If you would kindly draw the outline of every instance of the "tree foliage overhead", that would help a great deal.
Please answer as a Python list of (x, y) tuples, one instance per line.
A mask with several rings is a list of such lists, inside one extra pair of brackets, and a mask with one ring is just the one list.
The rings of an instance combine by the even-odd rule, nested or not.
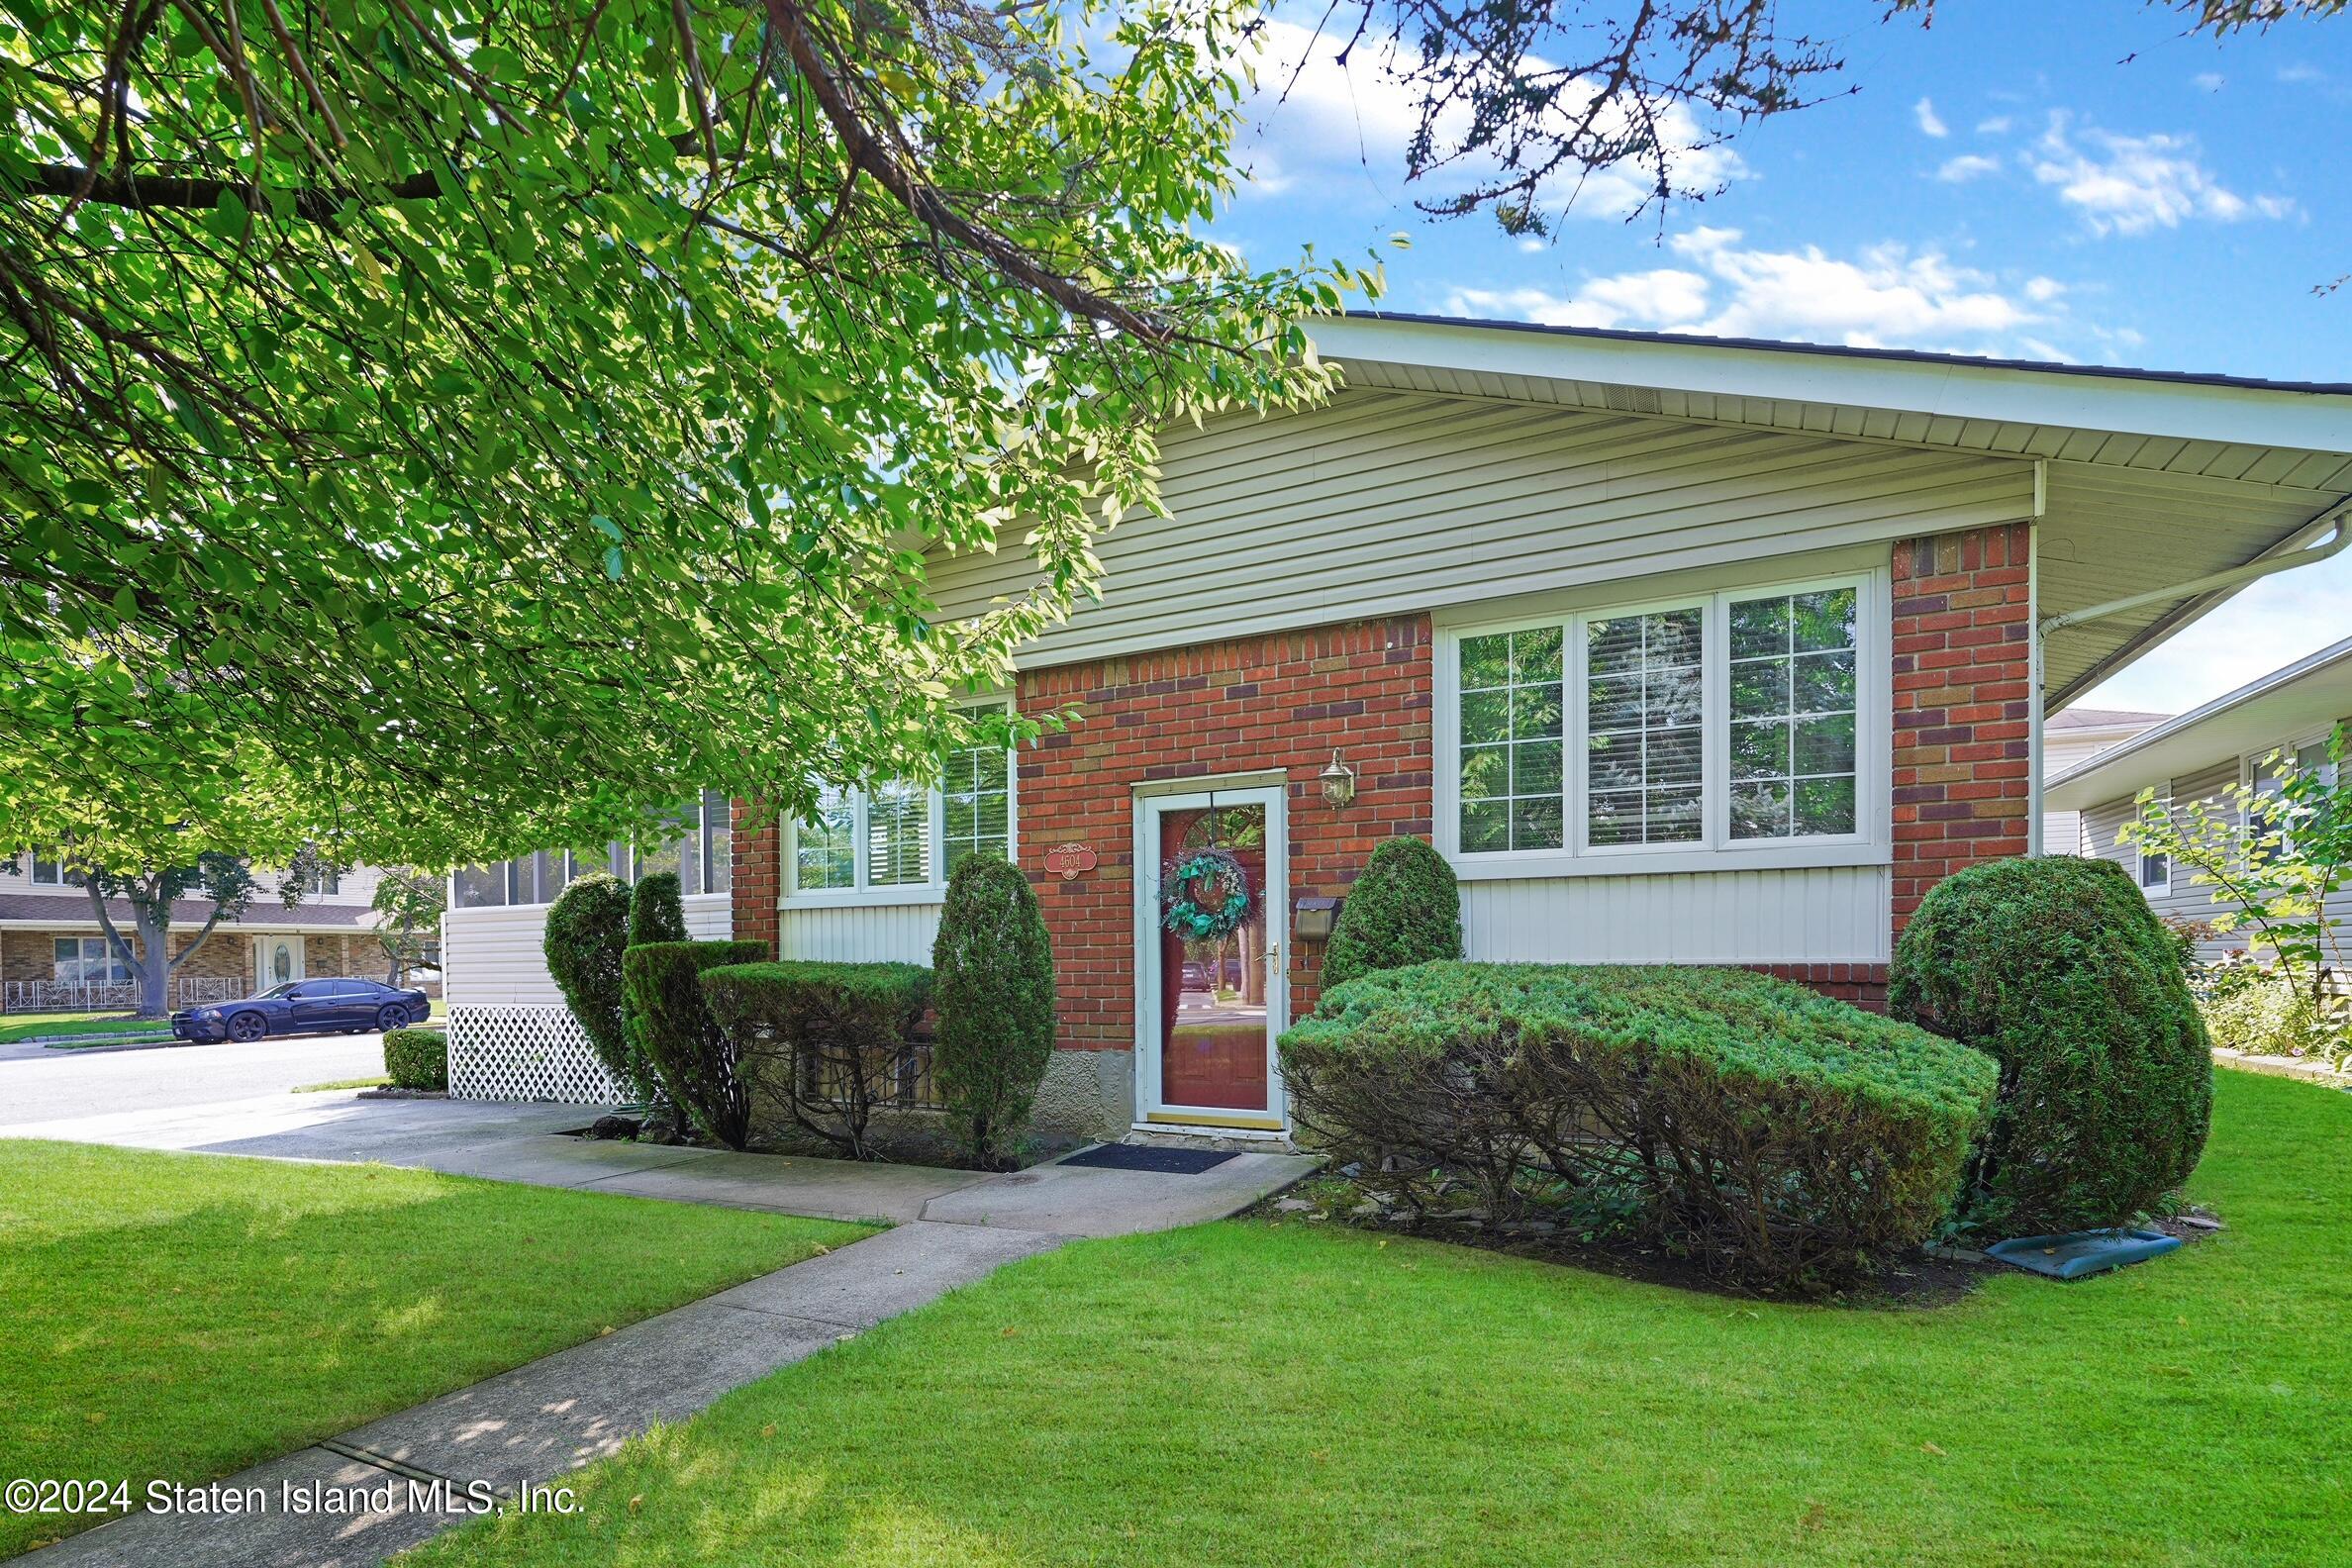
[[(1144, 0), (1118, 8), (941, 0), (131, 0), (0, 13), (0, 88), (17, 131), (0, 151), (0, 736), (1, 830), (99, 848), (83, 802), (111, 797), (121, 819), (191, 827), (266, 855), (272, 814), (238, 807), (259, 785), (305, 805), (284, 835), (331, 838), (340, 856), (437, 863), (549, 842), (598, 841), (705, 785), (800, 805), (810, 768), (838, 778), (902, 767), (947, 735), (956, 691), (1003, 675), (1007, 653), (1091, 584), (1093, 528), (1154, 497), (1155, 427), (1226, 402), (1281, 403), (1324, 388), (1296, 322), (1338, 303), (1346, 268), (1258, 271), (1192, 231), (1227, 185), (1236, 79), (1216, 65), (1245, 14), (1230, 0)], [(992, 548), (1017, 516), (1035, 563), (1034, 590), (969, 621), (930, 626), (919, 547)]]

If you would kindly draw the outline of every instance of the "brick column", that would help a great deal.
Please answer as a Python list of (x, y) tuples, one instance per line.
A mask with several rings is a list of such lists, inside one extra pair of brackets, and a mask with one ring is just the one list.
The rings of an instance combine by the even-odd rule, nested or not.
[(741, 799), (732, 802), (732, 938), (764, 943), (772, 955), (778, 954), (780, 933), (778, 904), (781, 887), (781, 833), (774, 815), (754, 819)]
[(1968, 864), (2026, 853), (2030, 756), (2030, 525), (2015, 524), (1898, 542), (1893, 553), (1893, 927), (1898, 938), (1929, 887)]

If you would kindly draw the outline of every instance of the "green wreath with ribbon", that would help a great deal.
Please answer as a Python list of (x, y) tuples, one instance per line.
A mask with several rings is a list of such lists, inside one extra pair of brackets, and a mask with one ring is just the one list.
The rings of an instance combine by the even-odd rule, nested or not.
[(1218, 938), (1234, 931), (1247, 922), (1256, 903), (1245, 870), (1238, 858), (1226, 850), (1214, 848), (1194, 851), (1179, 861), (1163, 880), (1163, 928), (1190, 940)]

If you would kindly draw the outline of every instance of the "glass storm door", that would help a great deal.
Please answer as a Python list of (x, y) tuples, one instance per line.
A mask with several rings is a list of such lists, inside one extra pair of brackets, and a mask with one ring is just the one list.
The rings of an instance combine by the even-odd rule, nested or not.
[(305, 977), (303, 939), (298, 935), (266, 935), (254, 937), (256, 960), (256, 992), (265, 991), (274, 986)]
[(1285, 1023), (1285, 844), (1282, 792), (1276, 787), (1141, 798), (1138, 802), (1138, 864), (1146, 869), (1138, 927), (1138, 1101), (1144, 1120), (1157, 1123), (1280, 1129), (1284, 1125), (1274, 1041)]

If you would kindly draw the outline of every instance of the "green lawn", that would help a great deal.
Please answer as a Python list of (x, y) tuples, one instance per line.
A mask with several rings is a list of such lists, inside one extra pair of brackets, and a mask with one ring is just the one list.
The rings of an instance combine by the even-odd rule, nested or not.
[(836, 1564), (2308, 1564), (2352, 1558), (2346, 1453), (2352, 1321), (2352, 1095), (2223, 1072), (2212, 1148), (2193, 1188), (2232, 1228), (2154, 1265), (2066, 1286), (2011, 1274), (1946, 1309), (1862, 1311), (1736, 1302), (1456, 1248), (1258, 1221), (1080, 1246), (1030, 1261), (737, 1393), (696, 1421), (655, 1433), (587, 1474), (584, 1515), (487, 1519), (423, 1550), (419, 1568)]
[(119, 1034), (136, 1036), (159, 1032), (169, 1035), (168, 1021), (144, 1021), (122, 1015), (94, 1015), (86, 1013), (12, 1014), (0, 1015), (0, 1044), (47, 1036)]
[[(396, 1170), (140, 1152), (66, 1143), (0, 1140), (0, 1452), (8, 1477), (128, 1477), (136, 1494), (153, 1477), (193, 1484), (213, 1478), (864, 1234), (868, 1227)], [(57, 1519), (0, 1514), (0, 1558), (61, 1531)]]

